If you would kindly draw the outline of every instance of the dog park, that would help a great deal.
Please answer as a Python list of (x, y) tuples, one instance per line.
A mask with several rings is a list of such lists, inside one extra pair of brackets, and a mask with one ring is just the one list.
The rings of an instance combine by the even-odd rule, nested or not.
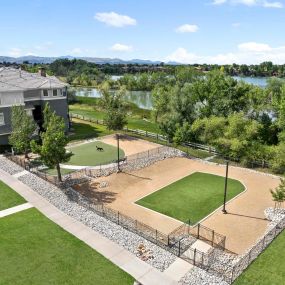
[[(233, 282), (245, 269), (250, 263), (243, 265), (243, 257), (255, 250), (256, 242), (266, 236), (271, 223), (264, 211), (275, 206), (269, 190), (277, 187), (280, 181), (278, 177), (243, 168), (230, 166), (227, 179), (225, 179), (227, 166), (191, 158), (185, 153), (172, 147), (162, 145), (125, 134), (116, 135), (112, 134), (95, 139), (73, 142), (66, 147), (73, 155), (68, 163), (60, 165), (64, 172), (64, 180), (70, 184), (63, 189), (73, 200), (87, 208), (130, 231), (140, 235), (164, 249), (190, 263), (205, 269), (229, 283)], [(150, 257), (142, 253), (141, 259), (150, 263)], [(49, 175), (38, 175), (49, 181)], [(140, 252), (142, 246), (140, 243), (135, 251)], [(225, 197), (225, 181), (227, 181), (227, 191)], [(31, 171), (37, 174), (41, 173), (36, 169)], [(227, 213), (222, 213), (225, 206)], [(227, 269), (219, 270), (223, 266)], [(167, 269), (164, 264), (163, 270)]]

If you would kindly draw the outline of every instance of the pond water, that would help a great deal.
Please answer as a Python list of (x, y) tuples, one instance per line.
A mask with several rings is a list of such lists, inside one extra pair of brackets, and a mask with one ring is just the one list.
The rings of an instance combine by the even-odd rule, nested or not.
[[(127, 91), (126, 96), (126, 100), (135, 104), (140, 108), (145, 109), (152, 109), (152, 101), (151, 92), (147, 91)], [(99, 92), (96, 88), (95, 88), (74, 87), (69, 89), (72, 91), (75, 91), (75, 96), (90, 97), (98, 98), (101, 96)]]
[[(151, 96), (151, 92), (147, 91), (127, 91), (126, 98), (126, 100), (135, 104), (139, 107), (143, 109), (147, 109), (151, 110), (153, 105), (152, 97)], [(77, 96), (90, 97), (99, 98), (100, 94), (96, 88), (74, 87), (71, 88), (71, 90), (75, 91), (75, 95)], [(264, 77), (242, 77), (236, 76), (232, 78), (240, 81), (241, 80), (246, 82), (247, 83), (256, 85), (262, 87), (266, 87), (268, 78)], [(120, 76), (113, 76), (115, 80), (116, 79), (120, 78)]]

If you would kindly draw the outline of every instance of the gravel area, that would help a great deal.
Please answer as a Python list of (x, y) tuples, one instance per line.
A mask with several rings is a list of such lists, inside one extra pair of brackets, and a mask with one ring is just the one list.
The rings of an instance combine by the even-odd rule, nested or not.
[(204, 270), (201, 269), (197, 267), (195, 267), (187, 273), (179, 282), (180, 285), (229, 285), (228, 283), (222, 280), (222, 279), (210, 274)]
[(19, 180), (33, 189), (62, 211), (96, 231), (100, 233), (104, 236), (120, 245), (129, 251), (140, 257), (139, 246), (143, 244), (148, 253), (149, 258), (144, 258), (145, 261), (162, 272), (176, 259), (176, 256), (141, 237), (102, 217), (70, 200), (62, 191), (33, 174), (29, 173), (19, 178)]
[(10, 174), (13, 175), (17, 173), (22, 172), (24, 169), (13, 162), (9, 160), (2, 156), (0, 156), (0, 168)]

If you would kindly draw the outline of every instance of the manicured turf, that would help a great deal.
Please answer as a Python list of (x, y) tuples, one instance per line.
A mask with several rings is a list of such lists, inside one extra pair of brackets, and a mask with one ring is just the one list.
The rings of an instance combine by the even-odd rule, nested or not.
[(29, 209), (0, 219), (0, 258), (1, 262), (0, 271), (0, 284), (11, 285), (30, 284), (28, 285), (61, 284), (72, 285), (85, 284), (107, 285), (128, 284), (133, 284), (134, 281), (132, 277), (120, 269), (84, 243), (65, 231), (45, 217), (35, 209)]
[[(97, 142), (88, 143), (77, 146), (70, 148), (70, 150), (74, 154), (71, 158), (69, 162), (66, 163), (70, 165), (87, 166), (96, 166), (102, 164), (106, 164), (116, 160), (117, 158), (117, 148), (111, 145), (106, 144), (102, 142), (96, 141)], [(119, 155), (120, 153), (120, 158), (124, 158), (124, 152), (120, 148)], [(98, 151), (95, 146), (102, 147), (104, 151)]]
[(285, 261), (284, 257), (285, 243), (285, 231), (283, 231), (271, 244), (250, 266), (234, 283), (234, 285), (278, 285), (285, 284)]
[[(9, 208), (22, 204), (26, 202), (24, 198), (23, 198), (19, 195), (13, 190), (8, 186), (1, 181), (0, 182), (0, 211), (5, 209)], [(0, 246), (1, 248), (1, 244)]]
[[(136, 202), (138, 204), (177, 219), (186, 223), (190, 218), (191, 223), (195, 223), (203, 218), (222, 205), (224, 192), (224, 179), (223, 177), (205, 173), (196, 172), (180, 180), (175, 182), (152, 194)], [(227, 200), (229, 200), (244, 190), (244, 186), (238, 181), (230, 179), (228, 181), (228, 191)]]

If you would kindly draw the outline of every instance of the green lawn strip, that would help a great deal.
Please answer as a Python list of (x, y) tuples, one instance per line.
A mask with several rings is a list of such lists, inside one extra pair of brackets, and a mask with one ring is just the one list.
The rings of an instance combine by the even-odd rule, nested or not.
[[(224, 177), (214, 175), (205, 173), (196, 172), (180, 180), (175, 182), (152, 194), (143, 198), (135, 203), (164, 214), (184, 222), (186, 222), (190, 219), (192, 223), (196, 223), (222, 205), (224, 192)], [(228, 191), (227, 200), (231, 199), (240, 193), (244, 190), (244, 186), (238, 180), (228, 179)]]
[[(128, 115), (127, 118), (128, 124), (126, 125), (130, 128), (135, 129), (139, 129), (151, 132), (159, 133), (160, 131), (158, 126), (159, 125), (154, 123), (149, 119), (143, 119), (141, 116), (137, 115)], [(70, 105), (69, 107), (71, 115), (72, 114), (77, 114), (83, 116), (87, 118), (102, 120), (104, 119), (105, 113), (89, 106), (88, 106), (76, 104), (74, 105)]]
[(234, 283), (234, 285), (278, 285), (285, 284), (285, 262), (284, 258), (285, 238), (285, 231), (283, 231), (269, 246), (249, 267)]
[(104, 126), (89, 122), (81, 120), (73, 119), (72, 124), (72, 129), (73, 127), (72, 133), (68, 136), (69, 141), (73, 141), (82, 140), (90, 138), (94, 138), (103, 136), (108, 135), (113, 133), (113, 131), (107, 130), (108, 129)]
[[(95, 141), (97, 142), (93, 142), (80, 145), (69, 148), (70, 151), (74, 154), (71, 158), (69, 162), (66, 163), (70, 165), (89, 166), (97, 166), (97, 165), (110, 163), (116, 160), (117, 158), (117, 149), (115, 146), (109, 145), (99, 141)], [(125, 155), (123, 150), (121, 148), (119, 151), (120, 158), (124, 158)], [(95, 146), (102, 147), (104, 151), (98, 151)]]
[(0, 257), (1, 262), (0, 271), (0, 284), (11, 285), (30, 284), (28, 285), (47, 284), (64, 284), (68, 285), (89, 284), (104, 285), (133, 284), (133, 278), (81, 241), (65, 231), (45, 217), (35, 209), (29, 209), (0, 219), (0, 246), (1, 244)]
[(0, 182), (0, 211), (6, 209), (22, 204), (26, 202), (26, 200), (15, 192), (15, 191), (1, 181)]
[[(53, 168), (54, 169), (49, 168), (41, 170), (41, 172), (47, 173), (47, 174), (55, 176), (57, 175), (57, 170)], [(61, 168), (61, 174), (64, 175), (69, 174), (75, 171), (76, 170), (70, 169)]]

